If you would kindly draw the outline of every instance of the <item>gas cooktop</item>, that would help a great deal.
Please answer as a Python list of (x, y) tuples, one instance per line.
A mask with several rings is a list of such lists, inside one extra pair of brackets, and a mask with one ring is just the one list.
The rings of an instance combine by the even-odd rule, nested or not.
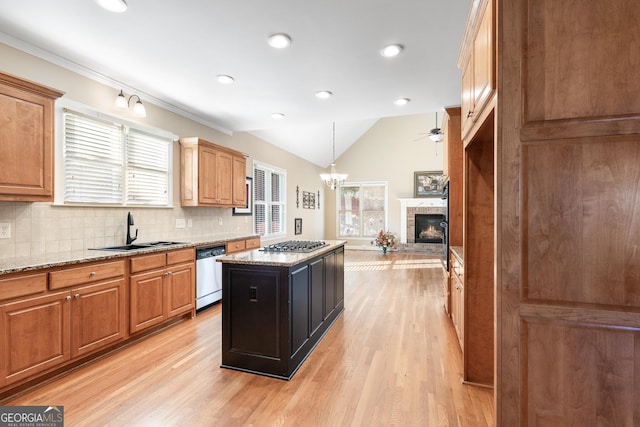
[(311, 252), (318, 249), (323, 247), (328, 244), (323, 241), (290, 240), (265, 246), (259, 250), (267, 252), (279, 252), (300, 253)]

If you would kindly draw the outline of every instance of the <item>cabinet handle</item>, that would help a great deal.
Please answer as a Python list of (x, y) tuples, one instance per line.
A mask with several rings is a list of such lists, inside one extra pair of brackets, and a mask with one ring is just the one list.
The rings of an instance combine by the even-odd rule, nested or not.
[(64, 298), (68, 301), (71, 300), (71, 296), (69, 296), (71, 295), (67, 296)]
[(166, 272), (162, 275), (166, 277), (167, 276), (172, 275), (172, 272), (168, 271), (170, 272)]
[(95, 276), (96, 274), (96, 272), (93, 272), (93, 271), (89, 273), (89, 276)]
[(467, 118), (470, 118), (472, 115), (473, 114), (472, 111), (468, 111)]
[(80, 296), (80, 294), (75, 294), (74, 296), (77, 300)]

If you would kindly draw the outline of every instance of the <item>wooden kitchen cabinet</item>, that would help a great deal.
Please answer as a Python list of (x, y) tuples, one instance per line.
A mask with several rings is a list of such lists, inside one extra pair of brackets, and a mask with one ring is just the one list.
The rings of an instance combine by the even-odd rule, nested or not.
[(30, 298), (10, 303), (0, 304), (0, 328), (2, 343), (2, 349), (0, 381), (1, 386), (15, 382), (57, 366), (70, 359), (70, 326), (71, 294), (67, 291), (53, 293), (38, 297)]
[(464, 266), (462, 260), (460, 259), (451, 251), (449, 255), (450, 259), (451, 294), (451, 316), (452, 322), (456, 331), (459, 343), (462, 350), (464, 353), (465, 310), (464, 287)]
[(246, 157), (243, 153), (221, 146), (212, 143), (196, 137), (181, 138), (181, 206), (203, 206), (242, 207), (246, 205), (245, 177), (246, 173)]
[(0, 73), (0, 141), (0, 201), (53, 201), (54, 140), (54, 101), (64, 94), (59, 91), (17, 78), (6, 74)]
[(246, 250), (256, 249), (260, 247), (260, 237), (252, 237), (252, 238), (230, 241), (226, 243), (226, 254), (230, 254)]
[[(3, 353), (0, 380), (0, 386), (15, 382), (57, 366), (75, 357), (82, 356), (124, 339), (128, 336), (126, 329), (126, 304), (124, 262), (120, 261), (58, 270), (49, 273), (49, 289), (75, 286), (71, 289), (56, 291), (40, 296), (0, 304), (0, 326)], [(46, 283), (47, 273), (26, 275), (2, 281), (6, 283)], [(85, 279), (80, 279), (79, 270), (87, 273)], [(56, 288), (51, 288), (52, 282)]]
[(189, 248), (170, 252), (138, 256), (130, 259), (131, 264), (130, 291), (130, 332), (134, 333), (162, 323), (173, 317), (195, 311), (195, 253), (193, 248)]
[(463, 138), (468, 134), (477, 119), (481, 117), (484, 108), (495, 90), (495, 66), (494, 9), (493, 0), (474, 0), (472, 7), (473, 15), (477, 19), (470, 19), (467, 26), (466, 36), (471, 39), (464, 39), (463, 48), (460, 56), (461, 60), (459, 65), (462, 70), (461, 88), (462, 92), (462, 100), (461, 104), (462, 112), (461, 132)]

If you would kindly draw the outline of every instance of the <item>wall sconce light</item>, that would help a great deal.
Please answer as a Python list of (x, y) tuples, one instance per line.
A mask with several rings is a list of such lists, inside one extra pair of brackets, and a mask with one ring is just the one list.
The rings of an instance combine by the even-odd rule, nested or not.
[(125, 109), (129, 108), (131, 99), (136, 96), (137, 100), (132, 108), (134, 115), (141, 117), (146, 117), (146, 110), (139, 96), (134, 94), (127, 99), (124, 94), (122, 89), (118, 95), (117, 95), (115, 103), (118, 108)]

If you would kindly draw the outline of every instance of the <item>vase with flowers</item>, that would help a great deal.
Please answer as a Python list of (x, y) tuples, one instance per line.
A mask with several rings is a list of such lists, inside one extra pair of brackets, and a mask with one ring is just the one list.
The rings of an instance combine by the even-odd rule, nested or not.
[(384, 232), (382, 229), (378, 234), (376, 238), (371, 242), (372, 246), (374, 244), (377, 246), (382, 248), (384, 254), (386, 254), (389, 248), (394, 249), (396, 248), (396, 237), (393, 233), (389, 232)]

